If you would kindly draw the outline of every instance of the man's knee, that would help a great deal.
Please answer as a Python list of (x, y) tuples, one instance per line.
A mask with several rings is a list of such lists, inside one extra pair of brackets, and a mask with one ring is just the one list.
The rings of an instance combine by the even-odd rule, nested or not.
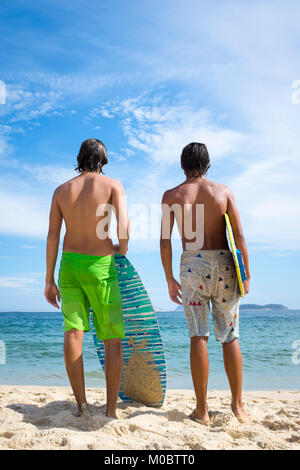
[(224, 347), (229, 346), (234, 344), (235, 345), (239, 343), (238, 338), (239, 337), (236, 337), (234, 338), (223, 342), (222, 345)]
[(121, 352), (122, 350), (122, 340), (118, 338), (114, 338), (112, 339), (104, 340), (104, 345), (106, 352), (114, 354), (117, 354)]
[(207, 336), (193, 336), (195, 337), (191, 337), (191, 343), (195, 343), (200, 341), (204, 341), (207, 342), (209, 337)]
[(78, 330), (74, 328), (67, 331), (65, 331), (64, 336), (65, 342), (75, 341), (77, 342), (81, 342), (83, 338), (84, 332), (83, 330)]
[(113, 345), (117, 345), (121, 346), (122, 340), (119, 338), (114, 338), (110, 339), (104, 340), (104, 345), (107, 346)]

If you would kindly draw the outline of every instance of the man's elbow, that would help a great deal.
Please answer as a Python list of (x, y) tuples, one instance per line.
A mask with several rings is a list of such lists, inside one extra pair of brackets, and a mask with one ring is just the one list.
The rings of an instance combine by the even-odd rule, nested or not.
[(242, 231), (241, 231), (236, 234), (235, 235), (235, 241), (238, 248), (245, 242), (245, 239)]
[(49, 231), (47, 237), (47, 241), (50, 242), (55, 242), (59, 241), (60, 237), (60, 233), (55, 231)]
[(117, 232), (119, 241), (121, 241), (128, 242), (128, 241), (130, 237), (129, 228), (129, 226), (125, 225), (119, 225), (118, 228)]
[(162, 249), (165, 248), (169, 247), (171, 245), (171, 241), (170, 238), (162, 238), (161, 236), (160, 241), (160, 245)]
[(128, 218), (125, 220), (118, 220), (117, 223), (117, 232), (119, 240), (123, 239), (124, 240), (129, 240), (130, 234), (130, 223)]

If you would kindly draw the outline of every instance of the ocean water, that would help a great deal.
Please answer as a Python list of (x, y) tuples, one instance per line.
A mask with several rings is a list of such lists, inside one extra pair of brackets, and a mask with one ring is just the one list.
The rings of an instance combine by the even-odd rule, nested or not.
[[(63, 346), (62, 313), (19, 313), (0, 313), (0, 384), (69, 386), (64, 364)], [(243, 355), (244, 373), (244, 389), (257, 390), (300, 389), (300, 366), (295, 347), (298, 340), (300, 350), (300, 310), (278, 310), (274, 311), (258, 310), (242, 310), (240, 314), (240, 342)], [(168, 381), (168, 388), (192, 388), (189, 361), (189, 340), (184, 312), (162, 312), (157, 315), (166, 350)], [(85, 333), (83, 351), (87, 387), (105, 387), (104, 375), (97, 358), (91, 333)], [(210, 366), (209, 389), (228, 389), (228, 384), (223, 365), (221, 344), (216, 342), (211, 328), (212, 333), (208, 343)]]

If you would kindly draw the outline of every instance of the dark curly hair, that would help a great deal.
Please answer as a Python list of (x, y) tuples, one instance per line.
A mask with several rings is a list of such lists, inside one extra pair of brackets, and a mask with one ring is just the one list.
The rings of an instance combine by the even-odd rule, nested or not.
[(210, 160), (208, 151), (205, 144), (193, 142), (184, 147), (181, 154), (181, 166), (186, 176), (192, 176), (197, 177), (205, 175), (210, 167)]
[(102, 173), (102, 169), (104, 165), (108, 163), (107, 150), (103, 142), (95, 138), (91, 138), (84, 141), (81, 145), (77, 158), (78, 166), (74, 169), (80, 173), (84, 170), (92, 172)]

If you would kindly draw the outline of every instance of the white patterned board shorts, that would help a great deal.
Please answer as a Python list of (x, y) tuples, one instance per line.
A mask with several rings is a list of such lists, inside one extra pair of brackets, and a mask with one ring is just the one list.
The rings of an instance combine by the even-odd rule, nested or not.
[(230, 342), (239, 337), (239, 321), (238, 323), (240, 293), (234, 264), (231, 252), (227, 250), (192, 250), (183, 252), (181, 257), (180, 272), (180, 276), (182, 292), (182, 299), (188, 326), (190, 337), (198, 336), (205, 337), (209, 337), (210, 333), (210, 323), (209, 319), (210, 303), (212, 307), (212, 313), (215, 335), (216, 340), (225, 343)]

